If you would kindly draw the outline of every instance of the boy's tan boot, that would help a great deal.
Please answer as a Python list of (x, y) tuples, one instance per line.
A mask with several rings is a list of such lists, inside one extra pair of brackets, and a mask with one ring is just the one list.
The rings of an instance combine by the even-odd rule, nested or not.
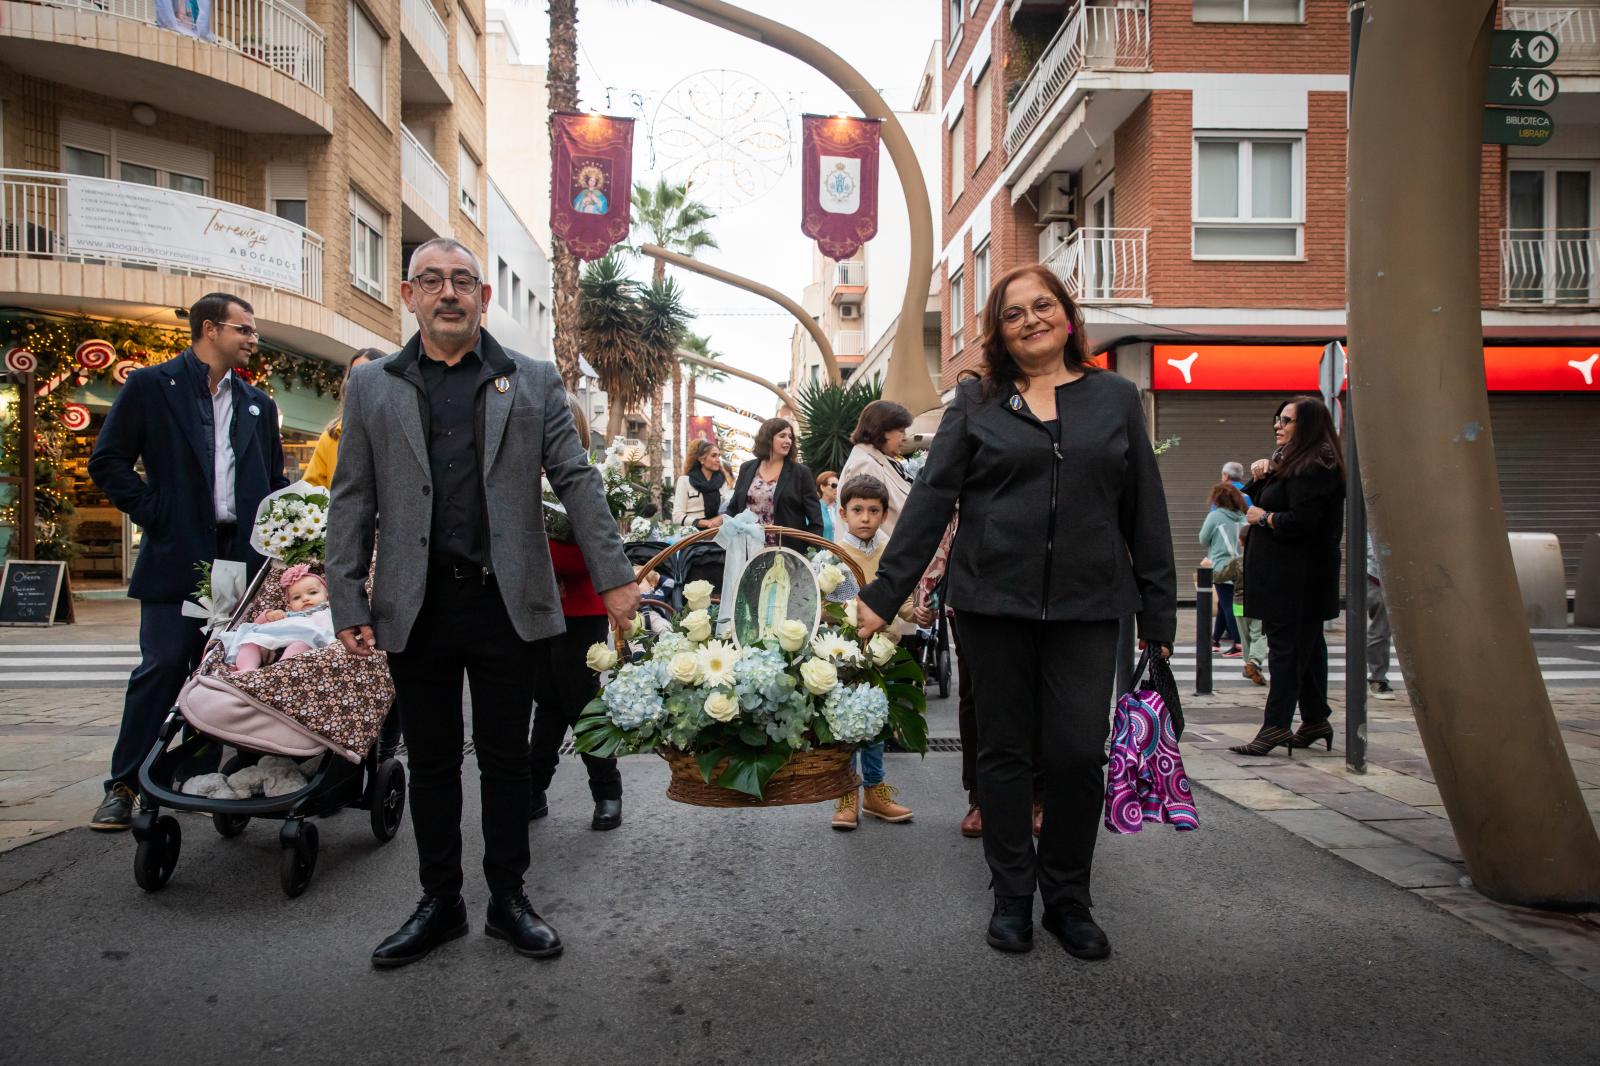
[(863, 813), (891, 823), (899, 823), (911, 820), (914, 812), (909, 808), (894, 801), (896, 790), (885, 781), (864, 789), (862, 808)]
[(858, 813), (856, 799), (856, 790), (852, 789), (849, 793), (842, 796), (836, 801), (836, 809), (831, 824), (832, 829), (839, 831), (851, 831), (856, 829), (858, 825)]

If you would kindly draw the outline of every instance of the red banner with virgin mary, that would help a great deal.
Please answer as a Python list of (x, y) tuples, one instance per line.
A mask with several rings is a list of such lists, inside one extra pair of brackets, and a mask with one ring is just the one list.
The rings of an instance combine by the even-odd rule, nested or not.
[(881, 127), (880, 120), (804, 115), (803, 120), (802, 193), (802, 232), (816, 240), (823, 253), (834, 260), (847, 260), (877, 233), (878, 162)]
[(630, 229), (633, 119), (603, 115), (559, 112), (552, 116), (552, 188), (551, 228), (581, 260), (602, 258), (612, 246), (626, 238)]

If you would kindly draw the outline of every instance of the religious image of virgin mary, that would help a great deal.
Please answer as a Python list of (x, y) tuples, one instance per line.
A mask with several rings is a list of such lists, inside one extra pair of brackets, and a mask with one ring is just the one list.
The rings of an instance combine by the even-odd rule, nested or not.
[(761, 583), (759, 597), (759, 618), (758, 639), (764, 639), (777, 635), (778, 628), (786, 618), (789, 606), (790, 582), (788, 570), (781, 556), (768, 570)]
[(608, 198), (604, 192), (605, 174), (599, 166), (588, 164), (579, 169), (576, 180), (580, 189), (573, 199), (573, 209), (579, 213), (603, 215), (609, 212)]

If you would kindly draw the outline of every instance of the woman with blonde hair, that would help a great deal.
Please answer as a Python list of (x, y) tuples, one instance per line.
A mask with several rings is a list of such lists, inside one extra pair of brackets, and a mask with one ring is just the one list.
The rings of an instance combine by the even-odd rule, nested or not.
[(721, 510), (727, 478), (722, 465), (721, 450), (716, 441), (697, 439), (690, 443), (683, 470), (676, 482), (671, 520), (678, 526), (692, 526), (696, 529), (717, 528), (722, 522)]
[[(311, 462), (302, 475), (302, 479), (310, 484), (325, 488), (330, 488), (337, 462), (338, 443), (342, 430), (343, 406), (343, 388), (341, 388), (341, 398), (338, 410), (321, 435), (314, 450)], [(374, 348), (363, 348), (353, 356), (344, 376), (344, 383), (348, 383), (351, 372), (358, 366), (369, 361), (385, 357), (387, 353)]]

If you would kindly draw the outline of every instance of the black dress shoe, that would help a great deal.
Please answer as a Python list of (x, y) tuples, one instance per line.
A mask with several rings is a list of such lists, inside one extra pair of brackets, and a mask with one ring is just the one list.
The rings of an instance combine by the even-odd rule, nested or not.
[(620, 826), (622, 819), (622, 803), (619, 799), (601, 799), (596, 801), (591, 826), (593, 830), (606, 831), (611, 830)]
[(547, 816), (549, 812), (549, 808), (545, 792), (541, 791), (532, 793), (530, 800), (529, 821), (541, 819)]
[(1084, 960), (1104, 959), (1110, 955), (1111, 949), (1107, 936), (1092, 918), (1088, 909), (1072, 904), (1046, 906), (1042, 923), (1045, 929), (1056, 936), (1069, 954)]
[(102, 803), (93, 814), (89, 826), (92, 830), (107, 831), (118, 831), (130, 829), (133, 805), (136, 797), (132, 790), (125, 784), (118, 782), (111, 787)]
[(485, 929), (487, 935), (510, 942), (516, 953), (527, 957), (538, 958), (552, 957), (561, 953), (562, 943), (557, 932), (534, 911), (525, 893), (519, 891), (494, 895), (489, 904)]
[(1033, 947), (1032, 896), (1006, 896), (996, 895), (993, 913), (987, 931), (987, 942), (995, 949), (1008, 952), (1027, 952)]
[(372, 954), (372, 965), (377, 968), (395, 968), (420, 960), (441, 944), (465, 935), (469, 928), (464, 900), (458, 895), (452, 900), (424, 895), (410, 918), (393, 934), (384, 940)]

